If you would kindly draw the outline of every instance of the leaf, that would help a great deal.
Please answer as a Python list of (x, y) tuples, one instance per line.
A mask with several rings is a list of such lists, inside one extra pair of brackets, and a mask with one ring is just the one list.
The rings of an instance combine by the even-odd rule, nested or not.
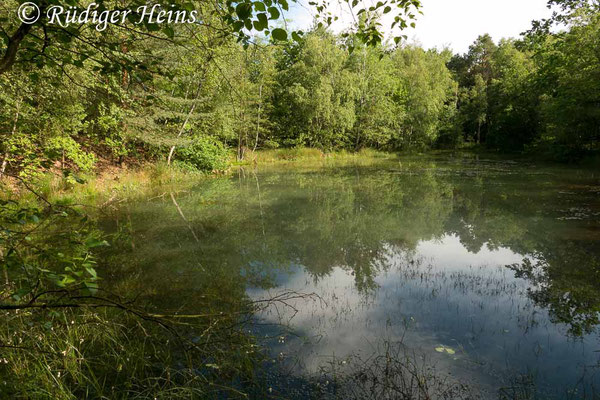
[(89, 238), (85, 243), (88, 248), (105, 247), (109, 246), (109, 243), (105, 240), (101, 240), (93, 238)]
[(175, 34), (173, 29), (170, 25), (166, 25), (163, 29), (163, 31), (168, 38), (173, 39)]
[(443, 346), (439, 346), (435, 348), (435, 351), (439, 353), (446, 353), (452, 355), (453, 355), (457, 352), (455, 350), (449, 347)]
[[(158, 24), (154, 23), (146, 23), (145, 26), (147, 30), (151, 32), (155, 32), (160, 30), (160, 26)], [(105, 66), (107, 65), (106, 63)]]
[(276, 20), (280, 17), (280, 13), (278, 9), (275, 7), (270, 7), (269, 6), (268, 11), (270, 14), (270, 19), (272, 20)]
[(89, 274), (91, 275), (94, 280), (97, 279), (97, 273), (94, 268), (90, 267), (87, 267), (86, 269)]
[(235, 11), (239, 19), (242, 20), (249, 18), (252, 12), (252, 5), (249, 3), (241, 3), (236, 6), (236, 7)]
[(268, 26), (268, 18), (266, 14), (264, 13), (259, 13), (258, 15), (257, 13), (257, 18), (260, 23), (263, 27), (263, 29), (266, 29)]
[(60, 287), (65, 287), (70, 284), (75, 282), (75, 279), (69, 276), (63, 275), (63, 278), (55, 283)]
[(272, 37), (276, 40), (284, 41), (287, 40), (287, 32), (283, 29), (279, 28), (275, 28), (271, 33)]
[(238, 20), (233, 23), (233, 27), (235, 31), (239, 31), (244, 27), (244, 23), (243, 22)]
[(257, 1), (255, 2), (254, 3), (254, 7), (256, 11), (266, 11), (266, 8), (264, 3)]

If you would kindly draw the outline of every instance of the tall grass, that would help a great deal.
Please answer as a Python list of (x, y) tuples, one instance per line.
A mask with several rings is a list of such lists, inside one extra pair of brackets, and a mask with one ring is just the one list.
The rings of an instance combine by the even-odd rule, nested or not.
[(244, 165), (253, 164), (260, 164), (284, 162), (298, 162), (330, 160), (335, 159), (341, 160), (348, 159), (371, 158), (388, 158), (392, 154), (370, 149), (364, 149), (357, 152), (349, 152), (344, 150), (333, 152), (325, 152), (319, 149), (302, 147), (297, 147), (293, 148), (285, 148), (279, 149), (261, 150), (254, 153), (247, 153), (244, 160), (240, 162), (232, 160), (232, 164), (240, 164)]
[[(234, 342), (224, 351), (222, 345), (217, 352), (214, 346), (204, 345), (196, 352), (177, 343), (177, 339), (163, 330), (158, 325), (146, 323), (137, 318), (110, 310), (98, 311), (63, 311), (57, 312), (4, 312), (2, 316), (4, 323), (0, 331), (1, 354), (0, 359), (0, 399), (52, 399), (56, 400), (87, 399), (173, 399), (212, 398), (221, 396), (238, 397), (235, 382), (248, 381), (254, 363), (247, 351), (252, 345), (248, 342)], [(228, 362), (240, 354), (245, 355), (246, 361)]]
[[(158, 190), (182, 190), (201, 179), (211, 176), (201, 172), (189, 171), (167, 166), (164, 162), (156, 164), (148, 164), (135, 169), (107, 169), (94, 174), (82, 174), (75, 177), (67, 176), (54, 172), (47, 172), (27, 179), (29, 186), (52, 203), (67, 205), (101, 206), (111, 203), (137, 199), (155, 194)], [(10, 198), (31, 203), (39, 201), (36, 195), (23, 187), (18, 180), (9, 178), (0, 182), (0, 198), (6, 199)]]

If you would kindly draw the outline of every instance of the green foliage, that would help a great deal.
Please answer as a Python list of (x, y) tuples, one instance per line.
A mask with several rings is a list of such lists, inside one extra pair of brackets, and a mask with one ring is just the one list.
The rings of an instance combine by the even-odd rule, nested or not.
[(318, 31), (309, 34), (301, 44), (288, 46), (278, 57), (278, 71), (272, 115), (278, 127), (279, 140), (285, 145), (306, 145), (327, 149), (338, 148), (359, 149), (364, 146), (391, 149), (425, 148), (435, 143), (443, 114), (448, 114), (456, 88), (450, 73), (444, 64), (449, 56), (448, 52), (427, 51), (414, 47), (398, 48), (386, 54), (383, 48), (375, 49), (363, 47), (355, 48), (351, 53), (340, 48), (329, 34)]
[(394, 76), (394, 66), (390, 57), (381, 57), (383, 48), (374, 48), (360, 47), (353, 50), (347, 61), (347, 66), (354, 75), (355, 93), (354, 91), (356, 120), (352, 130), (350, 141), (355, 150), (365, 147), (380, 148), (389, 148), (393, 137), (397, 135), (400, 125), (400, 121), (405, 117), (406, 111), (403, 105), (397, 101), (402, 95), (401, 87)]
[(279, 71), (273, 100), (274, 104), (273, 117), (278, 125), (280, 140), (328, 149), (347, 145), (347, 136), (355, 121), (353, 91), (353, 76), (344, 66), (345, 52), (336, 45), (335, 39), (330, 35), (320, 31), (309, 35), (300, 45), (288, 47), (281, 56), (280, 64), (287, 66)]
[[(166, 46), (164, 40), (153, 37), (142, 43), (131, 36), (124, 53), (132, 59), (153, 58), (161, 62), (160, 72), (146, 76), (143, 68), (133, 71), (124, 64), (107, 75), (90, 60), (61, 68), (41, 63), (39, 68), (19, 62), (12, 71), (0, 75), (4, 91), (0, 92), (0, 153), (3, 170), (29, 176), (53, 167), (65, 170), (92, 170), (95, 161), (117, 163), (165, 159), (173, 146), (184, 159), (205, 151), (188, 149), (191, 136), (211, 138), (237, 150), (237, 158), (241, 160), (259, 148), (310, 146), (326, 150), (359, 150), (365, 147), (390, 150), (426, 149), (476, 143), (504, 151), (548, 148), (557, 154), (573, 158), (598, 149), (598, 40), (598, 14), (575, 7), (578, 16), (569, 19), (569, 31), (495, 43), (488, 34), (480, 36), (465, 55), (451, 57), (448, 51), (424, 50), (416, 46), (363, 45), (367, 37), (351, 30), (335, 36), (318, 25), (290, 41), (284, 40), (283, 30), (265, 28), (263, 18), (282, 18), (272, 9), (277, 3), (235, 3), (233, 23), (250, 19), (282, 43), (271, 47), (265, 38), (255, 38), (256, 44), (238, 43), (236, 37), (218, 34), (209, 24), (230, 24), (208, 13), (205, 25), (199, 24), (194, 36), (186, 36), (176, 26), (172, 33), (182, 46)], [(70, 50), (101, 60), (107, 55), (76, 42), (67, 43)], [(108, 30), (99, 35), (110, 43), (118, 33)], [(358, 22), (368, 27), (369, 19), (363, 12)], [(211, 163), (197, 161), (202, 169), (213, 169)]]
[(108, 107), (100, 105), (98, 116), (92, 122), (92, 132), (99, 137), (101, 142), (108, 148), (113, 158), (121, 159), (129, 154), (131, 146), (129, 142), (129, 138), (124, 129), (124, 121), (127, 114), (122, 108), (115, 104), (112, 104)]
[(78, 143), (72, 138), (68, 136), (58, 136), (48, 139), (45, 148), (50, 159), (60, 159), (61, 155), (65, 159), (70, 161), (78, 168), (83, 171), (89, 171), (93, 168), (95, 160), (95, 155), (93, 154), (84, 152)]
[(447, 105), (453, 103), (452, 99), (456, 91), (456, 87), (448, 70), (445, 65), (451, 55), (447, 52), (439, 53), (433, 50), (425, 51), (420, 48), (408, 47), (393, 53), (392, 58), (395, 68), (395, 74), (401, 83), (398, 100), (405, 112), (405, 116), (400, 120), (400, 130), (393, 139), (394, 148), (429, 148), (437, 139), (442, 117), (446, 112)]
[[(119, 75), (124, 71), (136, 75), (138, 79), (151, 79), (152, 73), (162, 72), (157, 59), (144, 57), (143, 53), (129, 52), (128, 45), (142, 41), (150, 36), (175, 44), (183, 37), (187, 36), (184, 30), (171, 18), (164, 18), (160, 23), (145, 16), (141, 7), (149, 5), (143, 0), (132, 0), (127, 5), (130, 11), (122, 21), (118, 17), (118, 24), (110, 20), (96, 25), (91, 29), (81, 29), (73, 24), (63, 27), (50, 24), (45, 15), (50, 6), (63, 5), (59, 0), (33, 0), (43, 16), (32, 24), (21, 24), (14, 11), (20, 5), (16, 0), (9, 0), (1, 14), (11, 16), (2, 20), (7, 26), (1, 30), (0, 39), (7, 44), (0, 54), (0, 75), (6, 73), (14, 65), (26, 60), (38, 67), (89, 67), (105, 75)], [(277, 41), (285, 41), (289, 35), (287, 29), (275, 26), (285, 21), (284, 13), (289, 11), (289, 0), (241, 1), (228, 0), (222, 3), (213, 3), (194, 0), (174, 0), (165, 4), (157, 3), (163, 8), (152, 11), (165, 13), (181, 13), (192, 29), (192, 37), (205, 27), (217, 28), (224, 36), (242, 43), (245, 48), (249, 47), (253, 35), (260, 33)], [(381, 0), (375, 5), (369, 6), (358, 0), (344, 0), (348, 7), (357, 15), (363, 14), (362, 22), (354, 25), (358, 38), (369, 45), (376, 45), (382, 42), (383, 32), (380, 21), (381, 14), (390, 14), (394, 20), (389, 26), (398, 39), (397, 32), (409, 26), (407, 21), (414, 20), (421, 5), (419, 0)], [(320, 27), (329, 26), (336, 20), (327, 1), (316, 0), (308, 2)], [(97, 0), (95, 10), (98, 14), (122, 8), (123, 6), (118, 0)], [(81, 12), (90, 4), (86, 1), (72, 0), (67, 5)], [(300, 40), (303, 31), (290, 32), (293, 40)], [(126, 25), (135, 25), (134, 29)]]
[(64, 170), (73, 169), (88, 171), (92, 169), (96, 158), (86, 147), (85, 142), (91, 140), (88, 134), (90, 114), (87, 107), (93, 100), (85, 101), (83, 90), (61, 85), (66, 83), (60, 75), (55, 75), (53, 70), (47, 67), (37, 71), (44, 79), (41, 83), (15, 73), (0, 76), (0, 84), (6, 89), (0, 96), (0, 128), (4, 140), (0, 141), (0, 152), (4, 154), (6, 170), (17, 172), (23, 176), (32, 176), (55, 165)]
[(598, 38), (600, 34), (600, 14), (596, 14), (583, 24), (577, 24), (568, 32), (548, 39), (544, 46), (535, 56), (540, 65), (539, 81), (544, 91), (541, 98), (541, 112), (545, 125), (542, 132), (542, 139), (556, 144), (566, 152), (573, 153), (598, 150), (600, 141), (600, 42)]
[(31, 177), (37, 175), (45, 164), (44, 159), (40, 156), (38, 147), (34, 141), (31, 138), (24, 134), (15, 134), (6, 139), (2, 146), (5, 157), (3, 161), (12, 166), (19, 171), (19, 175), (23, 177)]
[(43, 291), (81, 287), (94, 291), (97, 287), (96, 261), (93, 253), (95, 248), (107, 245), (94, 225), (86, 216), (69, 207), (50, 207), (32, 206), (8, 199), (0, 200), (0, 247), (2, 254), (0, 261), (0, 269), (6, 271), (6, 277), (14, 285), (5, 287), (2, 297), (9, 297), (16, 302)]
[(526, 146), (531, 145), (536, 139), (536, 134), (539, 130), (538, 125), (540, 121), (538, 107), (537, 91), (534, 85), (535, 73), (535, 67), (530, 52), (520, 51), (516, 48), (513, 41), (502, 41), (499, 45), (493, 58), (492, 63), (496, 75), (492, 80), (489, 87), (489, 95), (492, 100), (488, 108), (490, 125), (487, 140), (487, 144), (491, 147), (499, 148), (503, 150), (521, 150)]
[(570, 10), (568, 19), (555, 15), (557, 21), (569, 22), (569, 31), (554, 33), (538, 30), (536, 34), (527, 36), (521, 41), (505, 40), (496, 45), (488, 35), (481, 36), (471, 47), (468, 54), (454, 57), (448, 65), (461, 87), (458, 108), (460, 117), (457, 121), (463, 130), (465, 140), (485, 144), (490, 147), (503, 150), (548, 149), (559, 158), (575, 159), (588, 152), (597, 151), (600, 135), (600, 102), (599, 93), (600, 61), (598, 57), (600, 14), (576, 2), (550, 2), (563, 4), (563, 11)]
[(192, 139), (191, 144), (183, 147), (179, 147), (176, 151), (176, 155), (178, 164), (184, 167), (209, 172), (216, 170), (224, 170), (227, 165), (228, 152), (225, 146), (219, 141), (207, 136), (197, 136)]

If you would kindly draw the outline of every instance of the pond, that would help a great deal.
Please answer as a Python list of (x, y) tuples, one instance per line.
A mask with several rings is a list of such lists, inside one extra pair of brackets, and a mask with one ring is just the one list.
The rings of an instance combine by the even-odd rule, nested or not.
[(243, 329), (267, 350), (256, 377), (265, 381), (265, 395), (281, 398), (406, 398), (401, 394), (411, 390), (426, 399), (424, 385), (439, 398), (598, 398), (600, 390), (600, 171), (469, 156), (431, 155), (297, 163), (240, 168), (228, 176), (201, 180), (189, 190), (165, 193), (125, 207), (121, 217), (131, 230), (135, 279), (152, 289), (146, 300), (163, 310), (202, 312), (210, 300), (226, 309), (242, 297), (256, 302), (272, 298), (266, 307), (260, 307)]

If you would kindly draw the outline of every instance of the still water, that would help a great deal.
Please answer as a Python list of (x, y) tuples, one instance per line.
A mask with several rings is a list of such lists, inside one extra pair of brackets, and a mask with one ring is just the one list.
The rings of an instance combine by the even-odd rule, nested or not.
[(423, 391), (420, 377), (425, 376), (439, 398), (542, 399), (599, 398), (600, 386), (600, 171), (511, 161), (444, 156), (413, 157), (293, 164), (238, 169), (226, 177), (204, 180), (189, 189), (160, 195), (129, 207), (127, 219), (134, 236), (138, 263), (143, 263), (145, 281), (153, 287), (153, 302), (171, 310), (198, 310), (197, 298), (211, 294), (225, 305), (241, 297), (249, 300), (276, 299), (258, 310), (244, 329), (266, 348), (267, 356), (256, 375), (265, 380), (269, 396), (284, 398), (402, 398), (403, 390)]

